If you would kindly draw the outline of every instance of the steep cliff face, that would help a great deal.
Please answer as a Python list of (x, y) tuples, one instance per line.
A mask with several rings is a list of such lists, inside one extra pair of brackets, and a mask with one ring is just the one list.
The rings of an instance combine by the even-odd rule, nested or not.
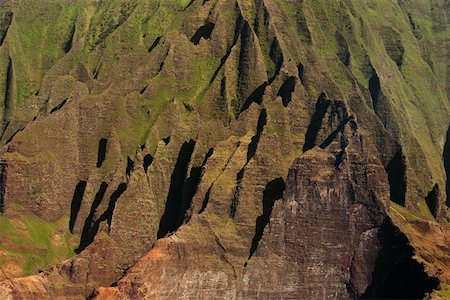
[(450, 257), (448, 205), (448, 127), (450, 123), (448, 93), (449, 46), (448, 3), (436, 1), (309, 1), (267, 0), (151, 1), (43, 1), (41, 5), (0, 0), (0, 96), (4, 100), (0, 179), (0, 297), (5, 298), (73, 297), (124, 298), (331, 298), (421, 298), (434, 291), (435, 297), (446, 295), (450, 281)]

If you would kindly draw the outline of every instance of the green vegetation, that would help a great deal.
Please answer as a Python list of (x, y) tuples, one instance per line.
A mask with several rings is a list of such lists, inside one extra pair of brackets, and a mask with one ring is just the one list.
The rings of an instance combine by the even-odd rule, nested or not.
[(21, 271), (15, 275), (20, 276), (34, 274), (39, 270), (43, 270), (54, 264), (75, 254), (74, 249), (77, 243), (75, 236), (71, 235), (67, 228), (68, 220), (67, 215), (52, 223), (45, 221), (38, 217), (23, 211), (23, 209), (16, 207), (14, 212), (15, 216), (11, 217), (0, 216), (0, 234), (1, 238), (0, 249), (3, 254), (0, 257), (0, 266), (7, 268), (18, 267)]

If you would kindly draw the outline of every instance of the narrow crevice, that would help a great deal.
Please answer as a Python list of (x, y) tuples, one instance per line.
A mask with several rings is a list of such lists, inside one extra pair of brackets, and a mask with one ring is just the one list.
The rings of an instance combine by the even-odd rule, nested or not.
[(102, 182), (98, 191), (91, 206), (90, 212), (88, 216), (85, 221), (80, 241), (79, 247), (75, 251), (77, 254), (84, 250), (85, 248), (93, 242), (96, 234), (98, 230), (98, 225), (94, 222), (94, 218), (96, 213), (96, 210), (101, 203), (108, 187), (108, 185), (106, 182)]
[(198, 45), (200, 42), (201, 38), (205, 39), (205, 40), (210, 38), (213, 30), (215, 26), (215, 24), (210, 22), (207, 22), (207, 23), (199, 28), (198, 29), (194, 35), (190, 40), (194, 45)]
[(245, 171), (245, 166), (237, 173), (236, 180), (236, 186), (233, 197), (230, 207), (230, 217), (233, 218), (235, 217), (237, 210), (238, 205), (239, 203), (239, 199), (240, 193), (241, 183), (244, 177)]
[(295, 88), (295, 78), (294, 76), (290, 76), (289, 78), (285, 80), (285, 81), (280, 88), (278, 94), (282, 99), (283, 106), (286, 107), (288, 106), (292, 99), (292, 93), (294, 92)]
[(246, 164), (253, 158), (256, 152), (259, 141), (264, 128), (267, 123), (267, 114), (266, 109), (262, 109), (261, 111), (258, 119), (257, 130), (256, 134), (251, 138), (251, 141), (248, 146), (247, 155), (247, 160)]
[(106, 157), (106, 152), (107, 144), (108, 140), (104, 138), (101, 138), (99, 142), (98, 150), (97, 167), (98, 168), (100, 168), (102, 165)]
[(275, 69), (273, 70), (273, 74), (268, 74), (269, 80), (269, 84), (273, 82), (277, 75), (279, 74), (282, 67), (284, 61), (284, 57), (281, 49), (277, 39), (275, 38), (274, 38), (271, 44), (270, 49), (269, 56), (272, 61), (274, 64)]
[(66, 54), (72, 49), (75, 33), (75, 25), (74, 23), (71, 29), (69, 37), (64, 47), (64, 50)]
[(163, 57), (162, 58), (160, 63), (159, 64), (157, 72), (156, 71), (156, 76), (160, 74), (161, 73), (163, 69), (165, 64), (165, 60), (166, 60), (169, 54), (170, 49), (168, 46), (165, 52)]
[(186, 11), (195, 1), (196, 0), (191, 0), (183, 10), (184, 11)]
[(243, 27), (244, 21), (244, 20), (241, 14), (239, 14), (235, 25), (235, 31), (232, 43), (231, 44), (227, 50), (226, 54), (221, 58), (221, 61), (218, 67), (215, 71), (209, 83), (211, 84), (216, 78), (220, 71), (223, 67), (228, 58), (231, 54), (233, 47), (236, 45)]
[(341, 32), (337, 31), (335, 35), (338, 47), (338, 50), (336, 54), (341, 62), (346, 66), (350, 66), (350, 56), (349, 47), (347, 42), (345, 38), (342, 34)]
[(414, 249), (410, 244), (407, 238), (392, 222), (389, 218), (386, 218), (383, 223), (378, 232), (378, 237), (381, 248), (378, 252), (372, 277), (372, 281), (360, 299), (423, 299), (427, 294), (431, 294), (439, 285), (439, 280), (434, 277), (430, 277), (426, 272), (423, 264), (417, 262), (414, 258)]
[(50, 112), (50, 114), (51, 114), (59, 110), (67, 103), (68, 99), (69, 98), (65, 98), (62, 102), (53, 108)]
[(154, 41), (150, 47), (149, 46), (148, 53), (151, 53), (158, 45), (162, 37), (163, 36), (158, 36)]
[(160, 64), (158, 68), (157, 73), (158, 75), (162, 70), (163, 69), (165, 62), (165, 58)]
[(346, 124), (350, 122), (350, 121), (354, 119), (353, 116), (349, 116), (341, 122), (337, 128), (321, 143), (319, 147), (322, 149), (324, 149), (330, 145), (336, 138), (339, 133), (342, 132)]
[(98, 79), (99, 74), (102, 67), (102, 63), (100, 62), (96, 68), (94, 69), (93, 74), (93, 79), (96, 80)]
[(134, 169), (134, 161), (129, 157), (127, 157), (127, 161), (126, 172), (127, 177), (129, 177), (133, 171)]
[(444, 146), (443, 153), (443, 157), (444, 167), (446, 175), (446, 204), (449, 208), (450, 206), (450, 125), (449, 125), (446, 136), (446, 140)]
[(8, 30), (11, 24), (13, 17), (13, 12), (9, 12), (11, 11), (7, 12), (6, 12), (4, 16), (0, 21), (0, 47), (2, 46), (5, 39), (7, 35)]
[(428, 194), (425, 199), (427, 205), (430, 211), (434, 218), (437, 218), (439, 214), (439, 206), (440, 192), (439, 185), (435, 184), (433, 188)]
[(144, 156), (143, 163), (143, 167), (146, 174), (147, 172), (147, 171), (150, 165), (151, 165), (153, 161), (153, 156), (151, 154), (147, 154)]
[(323, 119), (326, 115), (327, 111), (331, 104), (331, 101), (327, 99), (325, 94), (322, 93), (316, 103), (315, 111), (311, 118), (305, 137), (305, 142), (303, 148), (303, 153), (311, 149), (316, 145), (316, 141), (318, 133), (322, 125)]
[(205, 195), (204, 199), (202, 203), (202, 206), (198, 213), (200, 214), (200, 213), (204, 212), (209, 202), (210, 198), (211, 191), (214, 185), (213, 183), (209, 188)]
[(239, 112), (241, 109), (244, 101), (248, 96), (249, 93), (251, 93), (248, 89), (249, 77), (252, 71), (249, 68), (252, 63), (250, 63), (253, 59), (254, 54), (252, 49), (253, 45), (256, 41), (254, 39), (254, 34), (253, 30), (251, 26), (248, 22), (245, 22), (242, 28), (240, 35), (240, 46), (239, 57), (237, 61), (237, 94), (238, 96), (236, 100), (231, 102), (232, 108), (234, 112)]
[(7, 140), (5, 143), (5, 144), (9, 144), (13, 139), (19, 132), (23, 131), (24, 128), (23, 128), (16, 130)]
[(206, 154), (204, 159), (201, 165), (196, 167), (191, 168), (189, 176), (186, 180), (184, 185), (183, 196), (183, 202), (186, 206), (182, 208), (186, 211), (191, 207), (192, 201), (198, 189), (201, 180), (203, 175), (203, 171), (206, 164), (208, 160), (212, 155), (215, 149), (211, 148)]
[(403, 206), (405, 205), (407, 185), (406, 176), (406, 166), (405, 159), (403, 155), (401, 148), (396, 153), (390, 161), (386, 167), (386, 171), (388, 175), (388, 177), (390, 188), (390, 195), (391, 201)]
[(1, 162), (0, 160), (0, 214), (4, 214), (5, 210), (4, 198), (6, 186), (7, 174), (7, 165), (6, 161), (2, 160)]
[(369, 90), (372, 102), (373, 109), (376, 111), (378, 107), (379, 101), (379, 99), (381, 95), (381, 90), (380, 81), (378, 76), (374, 69), (373, 73), (369, 81)]
[(286, 187), (284, 181), (281, 177), (273, 180), (268, 183), (265, 188), (263, 194), (263, 210), (262, 215), (258, 216), (256, 220), (255, 231), (254, 237), (253, 237), (249, 254), (248, 261), (252, 257), (254, 253), (257, 249), (259, 243), (263, 235), (264, 230), (269, 223), (275, 201), (280, 199), (283, 197), (283, 193)]
[(146, 85), (145, 87), (141, 89), (139, 93), (142, 95), (145, 91), (146, 91), (147, 87)]
[(304, 75), (305, 69), (302, 63), (299, 63), (297, 66), (298, 75), (301, 83), (304, 87), (305, 86), (305, 82)]
[(2, 133), (0, 137), (0, 141), (1, 139), (2, 141), (8, 128), (11, 123), (11, 122), (9, 119), (7, 122), (2, 125), (4, 125)]
[(76, 187), (74, 192), (71, 204), (71, 208), (69, 224), (69, 229), (71, 233), (73, 233), (75, 222), (80, 209), (84, 194), (87, 183), (87, 181), (79, 181), (79, 182)]
[(256, 103), (260, 105), (261, 105), (264, 93), (268, 84), (267, 82), (264, 82), (256, 89), (252, 93), (246, 100), (243, 105), (240, 112), (241, 113), (248, 109), (252, 103)]
[(103, 221), (107, 221), (108, 227), (108, 231), (112, 230), (111, 229), (112, 219), (113, 215), (116, 205), (117, 202), (121, 196), (126, 190), (127, 188), (127, 184), (125, 183), (120, 183), (116, 190), (112, 193), (108, 206), (106, 210), (100, 217), (97, 221), (99, 223)]
[(10, 57), (9, 59), (6, 76), (5, 98), (4, 108), (4, 123), (8, 122), (10, 120), (14, 106), (14, 97), (13, 93), (15, 92), (13, 87), (14, 83), (14, 67), (12, 58)]
[(157, 235), (158, 238), (162, 238), (167, 234), (176, 230), (183, 223), (185, 214), (188, 208), (186, 203), (184, 203), (183, 195), (183, 191), (186, 179), (189, 164), (194, 150), (195, 144), (195, 140), (191, 140), (182, 144), (171, 178), (170, 186), (165, 206), (165, 210), (161, 218)]

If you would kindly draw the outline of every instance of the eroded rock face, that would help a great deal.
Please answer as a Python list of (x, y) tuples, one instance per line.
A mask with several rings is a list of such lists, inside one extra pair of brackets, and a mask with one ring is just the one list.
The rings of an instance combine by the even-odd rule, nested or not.
[[(438, 287), (433, 275), (450, 285), (450, 249), (444, 190), (448, 190), (448, 144), (444, 135), (450, 121), (446, 77), (448, 62), (441, 45), (445, 45), (445, 5), (430, 1), (429, 5), (412, 5), (412, 1), (362, 3), (356, 0), (318, 5), (313, 1), (249, 0), (167, 1), (64, 2), (53, 11), (43, 5), (36, 7), (36, 19), (43, 28), (61, 27), (61, 35), (31, 48), (22, 38), (29, 36), (27, 21), (35, 15), (28, 0), (0, 1), (0, 9), (6, 9), (0, 20), (0, 96), (4, 99), (0, 173), (0, 298), (90, 297), (107, 298), (342, 298), (407, 296), (420, 298)], [(409, 294), (395, 279), (399, 287), (385, 286), (380, 278), (384, 274), (426, 287)], [(414, 277), (384, 266), (399, 260)], [(436, 36), (423, 30), (433, 23)], [(27, 72), (38, 68), (38, 75)]]
[[(192, 231), (205, 229), (207, 216), (199, 215), (175, 234), (158, 242), (148, 255), (141, 259), (118, 284), (116, 288), (100, 289), (95, 292), (99, 300), (114, 297), (145, 298), (162, 297), (177, 298), (182, 297), (231, 298), (298, 298), (305, 297), (309, 299), (338, 298), (355, 298), (364, 293), (371, 280), (380, 243), (378, 232), (387, 215), (389, 186), (384, 168), (376, 156), (376, 150), (366, 138), (360, 135), (355, 122), (351, 120), (338, 134), (336, 138), (327, 149), (313, 148), (296, 160), (290, 169), (283, 198), (275, 200), (271, 215), (261, 240), (255, 245), (256, 251), (246, 263), (240, 265), (227, 260), (227, 251), (216, 238), (209, 238), (201, 248), (198, 241), (192, 238)], [(282, 191), (285, 183), (279, 180), (274, 182)], [(209, 261), (215, 251), (217, 263)]]
[[(379, 244), (377, 234), (384, 219), (389, 201), (386, 193), (389, 189), (384, 169), (377, 158), (373, 147), (366, 138), (358, 135), (355, 121), (351, 121), (328, 149), (313, 148), (296, 160), (290, 170), (286, 181), (287, 188), (282, 201), (276, 202), (270, 223), (256, 253), (255, 259), (249, 261), (245, 275), (247, 298), (291, 297), (295, 298), (304, 297), (309, 299), (352, 298), (362, 294), (370, 282)], [(275, 264), (276, 273), (265, 277), (263, 265), (267, 263), (266, 258), (277, 257), (283, 264)], [(280, 288), (279, 282), (283, 282)]]

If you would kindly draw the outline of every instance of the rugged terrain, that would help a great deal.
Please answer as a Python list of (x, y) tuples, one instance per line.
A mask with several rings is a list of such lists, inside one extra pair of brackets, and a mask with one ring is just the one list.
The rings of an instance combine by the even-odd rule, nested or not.
[(1, 115), (0, 210), (0, 299), (63, 298), (134, 299), (151, 298), (338, 299), (450, 297), (450, 123), (450, 2), (446, 0), (137, 0), (51, 0), (0, 0), (0, 111)]

